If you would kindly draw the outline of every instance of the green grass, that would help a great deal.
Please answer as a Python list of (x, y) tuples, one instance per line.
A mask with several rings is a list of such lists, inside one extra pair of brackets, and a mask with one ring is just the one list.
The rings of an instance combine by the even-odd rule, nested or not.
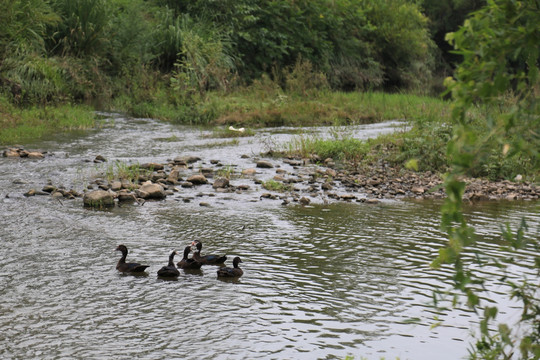
[(0, 99), (0, 144), (7, 145), (22, 144), (55, 133), (90, 129), (96, 127), (99, 123), (99, 118), (90, 107), (81, 105), (63, 105), (52, 107), (35, 107), (27, 109), (19, 109)]
[(218, 170), (217, 171), (216, 173), (217, 177), (221, 177), (226, 178), (230, 180), (235, 174), (235, 169), (234, 167), (230, 165), (226, 165)]
[(271, 179), (262, 183), (262, 187), (267, 190), (271, 191), (282, 192), (290, 191), (292, 188), (290, 184), (285, 184), (272, 179)]
[(357, 163), (366, 156), (370, 149), (368, 143), (345, 135), (337, 135), (332, 139), (325, 139), (315, 136), (309, 136), (301, 135), (295, 137), (289, 142), (284, 145), (286, 154), (290, 156), (294, 156), (306, 158), (313, 154), (317, 155), (323, 160), (329, 158), (340, 161), (353, 163)]
[(141, 165), (137, 163), (133, 164), (129, 164), (122, 161), (106, 162), (100, 166), (98, 166), (97, 171), (100, 175), (98, 176), (103, 176), (107, 181), (111, 182), (117, 180), (121, 181), (125, 181), (131, 184), (137, 184), (140, 176), (147, 176), (151, 174), (153, 170), (151, 169), (144, 169), (139, 166)]

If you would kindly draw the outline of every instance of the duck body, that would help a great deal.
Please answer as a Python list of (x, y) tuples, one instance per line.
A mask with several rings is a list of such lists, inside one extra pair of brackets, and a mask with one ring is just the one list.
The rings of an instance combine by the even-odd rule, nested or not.
[(201, 268), (202, 264), (194, 259), (192, 258), (188, 258), (189, 254), (191, 250), (191, 246), (187, 246), (184, 251), (184, 253), (183, 257), (181, 261), (177, 263), (177, 267), (182, 269), (186, 269), (197, 270)]
[(197, 240), (192, 242), (192, 246), (195, 245), (197, 249), (197, 250), (193, 255), (193, 259), (198, 262), (199, 262), (203, 265), (218, 265), (222, 264), (226, 261), (227, 257), (224, 255), (225, 256), (213, 255), (209, 255), (201, 256), (200, 253), (202, 249), (202, 243)]
[(137, 263), (126, 263), (127, 253), (128, 255), (128, 248), (124, 245), (118, 245), (116, 251), (122, 252), (122, 256), (119, 260), (116, 267), (117, 270), (123, 273), (144, 273), (145, 269), (149, 267), (148, 265), (144, 265)]
[(174, 256), (179, 253), (177, 251), (173, 251), (170, 255), (169, 257), (169, 261), (167, 266), (163, 266), (157, 273), (159, 277), (166, 277), (168, 278), (177, 277), (181, 274), (180, 273), (174, 264)]
[(237, 266), (239, 263), (243, 263), (240, 257), (235, 257), (233, 260), (233, 268), (229, 267), (224, 267), (217, 270), (217, 277), (236, 278), (241, 277), (243, 274), (243, 270)]

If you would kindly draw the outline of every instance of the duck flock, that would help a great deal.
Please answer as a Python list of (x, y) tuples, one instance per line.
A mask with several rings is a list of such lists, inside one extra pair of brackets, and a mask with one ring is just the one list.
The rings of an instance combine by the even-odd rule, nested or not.
[[(243, 261), (238, 257), (233, 258), (233, 267), (225, 267), (224, 264), (227, 258), (226, 256), (212, 255), (207, 255), (201, 256), (202, 242), (198, 240), (194, 240), (189, 247), (188, 245), (184, 250), (182, 259), (175, 265), (174, 260), (175, 255), (180, 255), (178, 251), (173, 250), (169, 256), (169, 260), (168, 264), (157, 271), (158, 278), (177, 278), (180, 274), (178, 269), (191, 270), (198, 270), (204, 265), (215, 265), (222, 266), (217, 271), (218, 278), (240, 278), (243, 274), (243, 270), (237, 265)], [(125, 245), (118, 245), (115, 251), (120, 251), (122, 255), (117, 264), (116, 269), (120, 272), (126, 274), (144, 274), (149, 265), (143, 265), (139, 263), (129, 262), (125, 262), (129, 251)], [(189, 259), (189, 254), (193, 251), (193, 255)], [(195, 251), (192, 250), (195, 246)]]

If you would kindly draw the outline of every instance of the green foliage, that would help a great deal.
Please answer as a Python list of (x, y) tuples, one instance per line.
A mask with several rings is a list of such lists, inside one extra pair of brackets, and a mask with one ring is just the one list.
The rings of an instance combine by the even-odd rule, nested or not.
[(418, 89), (428, 81), (431, 75), (431, 65), (432, 45), (427, 28), (427, 19), (416, 5), (406, 0), (364, 0), (364, 12), (372, 27), (369, 35), (376, 52), (376, 59), (384, 69), (386, 88), (409, 88)]
[[(540, 2), (532, 0), (517, 1), (505, 0), (492, 0), (482, 9), (471, 16), (457, 32), (447, 36), (463, 59), (456, 73), (456, 79), (448, 79), (447, 84), (455, 99), (453, 136), (446, 149), (452, 170), (445, 179), (447, 197), (442, 212), (442, 226), (449, 236), (449, 244), (434, 262), (436, 266), (446, 263), (453, 264), (456, 272), (454, 287), (462, 291), (467, 297), (469, 306), (474, 309), (482, 306), (480, 294), (486, 282), (495, 280), (479, 278), (475, 272), (467, 269), (473, 265), (482, 266), (487, 263), (494, 263), (502, 271), (497, 281), (511, 287), (510, 297), (520, 300), (522, 304), (522, 313), (519, 322), (520, 334), (510, 332), (511, 325), (500, 323), (494, 328), (491, 324), (496, 323), (497, 307), (484, 307), (484, 313), (480, 322), (479, 339), (471, 353), (471, 358), (494, 359), (509, 358), (511, 353), (520, 353), (522, 359), (540, 358), (540, 299), (538, 295), (538, 278), (529, 279), (525, 278), (519, 283), (509, 281), (505, 273), (514, 260), (513, 253), (522, 249), (532, 250), (536, 270), (540, 277), (540, 241), (534, 236), (525, 236), (527, 228), (524, 221), (513, 234), (510, 225), (503, 229), (502, 242), (508, 251), (508, 257), (503, 261), (496, 262), (485, 254), (483, 259), (477, 256), (477, 264), (467, 262), (461, 253), (474, 247), (476, 240), (473, 228), (468, 225), (462, 214), (462, 196), (465, 185), (459, 180), (460, 176), (472, 170), (477, 164), (476, 160), (488, 157), (492, 154), (490, 144), (499, 144), (498, 153), (504, 157), (520, 157), (527, 160), (533, 169), (540, 169), (540, 95), (540, 82), (538, 66), (540, 59), (538, 44), (540, 40)], [(498, 112), (489, 112), (486, 117), (486, 132), (476, 133), (468, 111), (478, 103), (493, 106), (503, 105)], [(482, 284), (482, 288), (474, 288), (473, 284)]]
[(52, 6), (62, 19), (57, 26), (51, 29), (52, 50), (63, 55), (70, 54), (77, 57), (88, 56), (99, 56), (105, 54), (110, 44), (109, 38), (111, 15), (107, 0), (53, 0)]
[(189, 97), (194, 92), (198, 92), (202, 94), (211, 89), (227, 90), (229, 88), (235, 66), (235, 62), (230, 50), (230, 46), (227, 37), (208, 24), (203, 22), (196, 22), (187, 16), (183, 16), (180, 26), (179, 32), (182, 42), (178, 53), (179, 59), (175, 64), (176, 70), (171, 80), (173, 91), (178, 92), (181, 98)]

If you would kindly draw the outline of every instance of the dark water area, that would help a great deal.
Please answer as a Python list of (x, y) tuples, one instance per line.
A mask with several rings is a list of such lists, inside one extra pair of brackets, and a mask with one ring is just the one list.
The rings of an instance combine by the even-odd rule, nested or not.
[[(174, 359), (343, 359), (348, 355), (358, 359), (457, 359), (465, 357), (478, 317), (465, 309), (435, 310), (431, 303), (433, 291), (449, 289), (452, 273), (446, 268), (436, 270), (428, 266), (446, 240), (439, 228), (439, 202), (385, 201), (378, 204), (354, 203), (316, 203), (307, 207), (259, 199), (256, 188), (242, 195), (218, 194), (203, 197), (212, 206), (200, 207), (196, 192), (210, 193), (212, 188), (193, 190), (195, 201), (183, 202), (184, 190), (166, 200), (103, 210), (84, 209), (81, 200), (56, 200), (49, 196), (23, 197), (23, 193), (32, 187), (41, 188), (47, 181), (82, 190), (105, 165), (87, 162), (100, 153), (111, 161), (162, 162), (179, 155), (198, 155), (204, 162), (214, 158), (241, 169), (253, 166), (253, 160), (240, 155), (256, 156), (269, 145), (285, 141), (293, 135), (263, 129), (253, 137), (240, 139), (237, 145), (205, 137), (206, 130), (161, 123), (153, 120), (117, 118), (99, 131), (56, 138), (29, 145), (55, 154), (42, 160), (17, 160), (0, 158), (0, 239), (3, 249), (0, 255), (0, 358), (5, 359), (115, 358)], [(507, 222), (515, 229), (523, 217), (527, 220), (532, 236), (538, 236), (540, 220), (538, 202), (491, 202), (468, 206), (466, 213), (480, 236), (479, 252), (502, 258), (498, 243), (501, 225)], [(234, 255), (242, 257), (244, 276), (236, 281), (218, 280), (215, 267), (205, 266), (200, 273), (181, 273), (176, 282), (158, 279), (155, 272), (166, 264), (171, 249), (182, 249), (196, 238), (204, 242), (203, 253), (227, 254), (229, 266)], [(114, 250), (121, 242), (131, 249), (127, 259), (150, 265), (144, 277), (119, 275), (115, 268), (119, 255)], [(516, 321), (520, 309), (505, 296), (506, 288), (495, 284), (485, 300), (499, 303), (501, 321)], [(532, 261), (533, 251), (522, 250), (509, 274), (510, 278), (535, 278)], [(394, 130), (392, 123), (351, 129), (359, 139)], [(486, 267), (479, 270), (487, 277), (497, 278), (497, 269)]]

